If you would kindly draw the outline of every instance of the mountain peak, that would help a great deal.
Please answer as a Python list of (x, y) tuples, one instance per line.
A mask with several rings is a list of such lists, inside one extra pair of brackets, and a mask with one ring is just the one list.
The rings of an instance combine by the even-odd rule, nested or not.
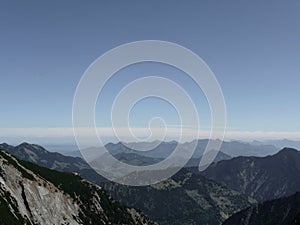
[(6, 143), (1, 143), (0, 146), (0, 148), (6, 148), (10, 146), (11, 145), (9, 145)]
[(300, 152), (296, 149), (288, 147), (286, 147), (284, 148), (277, 153), (276, 155), (285, 155), (290, 154), (288, 155), (293, 154), (299, 154)]
[(37, 154), (48, 154), (49, 152), (41, 146), (36, 144), (32, 144), (25, 142), (22, 143), (15, 147), (16, 151), (17, 150), (25, 151), (23, 150), (27, 149), (31, 151), (36, 153)]
[[(39, 146), (35, 144), (26, 143), (28, 142), (24, 142), (20, 144), (15, 147), (28, 147)], [(40, 147), (41, 147), (41, 146), (40, 145)]]

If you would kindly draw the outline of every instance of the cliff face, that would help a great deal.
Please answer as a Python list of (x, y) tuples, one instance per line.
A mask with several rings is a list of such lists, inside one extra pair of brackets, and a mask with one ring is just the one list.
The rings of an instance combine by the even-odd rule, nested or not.
[(41, 224), (45, 225), (50, 224), (137, 224), (154, 224), (134, 209), (125, 207), (107, 196), (101, 188), (84, 180), (77, 175), (68, 173), (63, 173), (40, 167), (30, 163), (18, 160), (4, 152), (0, 151), (0, 224)]
[(23, 167), (14, 159), (9, 156), (2, 153), (2, 157), (0, 157), (0, 185), (1, 205), (6, 205), (8, 210), (7, 213), (11, 214), (12, 217), (17, 216), (17, 218), (33, 224), (59, 224), (64, 221), (67, 224), (80, 224), (81, 221), (79, 217), (80, 208), (78, 204), (74, 203), (70, 196), (66, 195), (51, 183), (41, 178)]

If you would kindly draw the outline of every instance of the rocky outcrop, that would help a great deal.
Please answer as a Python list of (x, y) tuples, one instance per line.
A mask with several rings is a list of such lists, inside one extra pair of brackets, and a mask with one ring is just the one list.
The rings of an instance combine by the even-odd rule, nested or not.
[(0, 151), (0, 224), (40, 224), (44, 225), (51, 224), (122, 224), (156, 224), (149, 220), (142, 214), (132, 208), (128, 208), (107, 196), (104, 190), (97, 186), (84, 180), (79, 175), (68, 173), (63, 173), (40, 167), (36, 165), (23, 161), (18, 160), (7, 153)]
[(32, 224), (60, 224), (64, 222), (66, 224), (80, 224), (81, 222), (79, 215), (80, 209), (79, 205), (74, 202), (71, 197), (65, 194), (51, 183), (45, 180), (23, 167), (14, 159), (2, 152), (2, 157), (0, 157), (0, 166), (1, 170), (0, 175), (0, 194), (2, 198), (1, 205), (7, 205), (13, 215), (19, 215)]

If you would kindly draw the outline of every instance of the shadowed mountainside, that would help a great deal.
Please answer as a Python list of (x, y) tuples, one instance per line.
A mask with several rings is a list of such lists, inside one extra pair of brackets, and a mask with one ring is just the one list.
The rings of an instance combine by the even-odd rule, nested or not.
[(300, 152), (294, 149), (289, 148), (285, 148), (275, 155), (264, 157), (237, 157), (230, 160), (222, 161), (213, 164), (204, 171), (203, 175), (209, 178), (226, 185), (228, 187), (246, 194), (254, 198), (259, 201), (269, 200), (291, 195), (300, 190), (300, 181), (299, 177), (300, 171)]
[(159, 222), (159, 224), (164, 225), (170, 224), (174, 225), (193, 224), (206, 224), (215, 225), (219, 224), (234, 213), (255, 203), (256, 201), (244, 195), (220, 185), (213, 181), (207, 179), (201, 175), (190, 172), (188, 169), (183, 168), (174, 176), (166, 180), (154, 185), (139, 187), (130, 187), (114, 183), (104, 183), (103, 186), (112, 197), (129, 206), (133, 206), (141, 210), (145, 213), (152, 219)]
[(223, 223), (223, 225), (276, 225), (300, 225), (300, 192), (288, 197), (267, 201), (256, 206), (251, 207), (241, 211), (235, 214)]

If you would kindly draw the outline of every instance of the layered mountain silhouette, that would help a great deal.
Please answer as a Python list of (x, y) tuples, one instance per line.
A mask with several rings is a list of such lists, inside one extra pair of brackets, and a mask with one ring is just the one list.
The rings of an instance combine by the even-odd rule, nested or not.
[[(152, 142), (126, 143), (119, 142), (117, 143), (109, 143), (105, 145), (106, 149), (113, 155), (116, 155), (120, 153), (134, 153), (145, 157), (156, 158), (165, 158), (169, 156), (173, 152), (176, 147), (181, 147), (179, 148), (185, 149), (189, 148), (194, 145), (196, 146), (195, 151), (192, 158), (200, 158), (204, 153), (209, 140), (207, 139), (201, 139), (199, 140), (195, 140), (191, 142), (179, 143), (175, 141), (165, 142), (160, 142), (156, 141)], [(223, 141), (221, 147), (220, 151), (230, 157), (245, 156), (265, 156), (277, 153), (279, 149), (272, 145), (262, 143), (258, 144), (252, 144), (236, 141)], [(137, 151), (140, 149), (152, 149), (148, 151)], [(210, 140), (213, 142), (222, 142), (219, 140)], [(92, 151), (93, 147), (88, 150)], [(98, 148), (94, 148), (95, 151)]]
[[(285, 215), (286, 220), (277, 220), (279, 224), (297, 224), (299, 220), (297, 216), (299, 194), (295, 194), (300, 188), (299, 174), (300, 170), (300, 154), (296, 149), (285, 148), (273, 155), (263, 157), (247, 156), (241, 156), (233, 158), (224, 153), (219, 159), (200, 174), (197, 168), (192, 165), (182, 169), (172, 177), (160, 183), (144, 187), (131, 187), (109, 182), (95, 172), (83, 159), (65, 156), (58, 153), (50, 153), (41, 146), (24, 143), (16, 147), (1, 143), (0, 148), (21, 159), (35, 163), (41, 166), (60, 171), (76, 172), (92, 182), (100, 184), (113, 198), (125, 205), (141, 210), (153, 220), (163, 224), (205, 224), (218, 225), (226, 220), (225, 224), (243, 224), (247, 225), (258, 224), (277, 224), (277, 223), (264, 223), (275, 220), (268, 219), (267, 214)], [(30, 179), (32, 173), (46, 180), (71, 197), (70, 202), (74, 196), (68, 191), (67, 186), (62, 180), (58, 179), (60, 183), (56, 183), (57, 175), (61, 173), (46, 169), (24, 161), (18, 161), (17, 169), (24, 172), (22, 179)], [(142, 165), (155, 163), (161, 159), (152, 155), (141, 155), (127, 148), (120, 150), (116, 144), (111, 144), (112, 151), (115, 157), (124, 162), (135, 165)], [(124, 208), (130, 213), (126, 218), (133, 218), (131, 212), (139, 218), (143, 217), (147, 222), (152, 223), (147, 218), (133, 209)], [(31, 220), (30, 214), (18, 213), (13, 214), (12, 220), (15, 214), (22, 222)], [(193, 163), (197, 165), (198, 155), (195, 155), (189, 163)], [(76, 174), (64, 174), (65, 178), (69, 176), (83, 180)], [(108, 198), (108, 199), (123, 208), (121, 204)], [(28, 206), (23, 202), (23, 211)], [(7, 201), (5, 196), (1, 202)], [(78, 216), (77, 220), (85, 218)], [(284, 205), (291, 201), (291, 205)], [(285, 212), (286, 208), (293, 208)], [(168, 147), (168, 142), (163, 145)], [(262, 203), (255, 205), (257, 201)], [(1, 158), (9, 156), (6, 154)], [(72, 220), (68, 217), (66, 221)], [(285, 206), (282, 209), (279, 205)], [(291, 196), (286, 198), (280, 197)]]
[[(106, 179), (101, 176), (93, 170), (90, 166), (83, 158), (77, 157), (66, 156), (62, 154), (55, 152), (50, 152), (41, 146), (33, 144), (25, 143), (15, 146), (9, 145), (5, 143), (0, 144), (0, 148), (6, 151), (20, 159), (28, 161), (36, 164), (40, 166), (64, 172), (75, 172), (79, 173), (82, 177), (95, 183), (99, 184), (106, 180)], [(145, 156), (142, 154), (138, 154), (137, 151), (127, 148), (119, 143), (120, 144), (109, 144), (108, 147), (111, 151), (115, 158), (125, 163), (132, 165), (141, 166), (154, 164), (164, 159), (162, 158), (156, 158), (151, 156), (151, 153), (149, 156)], [(188, 161), (186, 167), (198, 167), (201, 157), (194, 157)], [(174, 149), (169, 146), (176, 147), (176, 142), (166, 142), (162, 144), (166, 151), (167, 152)], [(231, 157), (224, 153), (220, 152), (216, 156), (215, 161), (230, 159)], [(105, 159), (105, 154), (100, 157)], [(162, 151), (162, 146), (159, 151)], [(97, 150), (93, 149), (92, 152)]]
[[(119, 201), (126, 204), (143, 211), (154, 221), (158, 220), (160, 224), (184, 224), (186, 220), (190, 223), (199, 224), (206, 223), (215, 225), (219, 224), (235, 212), (236, 212), (256, 202), (247, 196), (231, 190), (225, 187), (207, 179), (197, 172), (193, 172), (189, 169), (184, 169), (168, 180), (158, 184), (146, 187), (131, 187), (117, 184), (101, 180), (97, 182), (107, 190), (109, 194)], [(15, 156), (53, 169), (71, 172), (73, 168), (75, 172), (82, 172), (82, 167), (90, 169), (82, 159), (64, 156), (57, 153), (50, 153), (40, 146), (24, 143), (15, 147), (3, 144), (1, 147)], [(94, 183), (94, 179), (89, 179), (89, 174), (85, 176)], [(133, 153), (127, 153), (126, 156)]]
[(64, 172), (75, 172), (80, 174), (84, 178), (95, 183), (99, 183), (105, 180), (105, 179), (93, 170), (82, 158), (76, 157), (66, 156), (59, 153), (54, 152), (50, 152), (41, 146), (27, 143), (23, 143), (17, 146), (12, 146), (5, 143), (0, 144), (0, 150), (4, 150), (19, 159), (31, 162), (40, 166), (59, 171)]
[(299, 177), (300, 171), (300, 152), (291, 148), (283, 148), (281, 151), (274, 155), (265, 157), (237, 157), (229, 160), (217, 162), (213, 164), (204, 171), (203, 175), (210, 179), (212, 179), (225, 185), (228, 187), (246, 194), (254, 198), (259, 201), (262, 201), (279, 198), (285, 196), (291, 195), (300, 190), (300, 181)]
[(223, 223), (223, 225), (300, 225), (300, 193), (298, 192), (291, 196), (265, 202), (252, 207), (250, 207), (235, 214)]
[(104, 190), (98, 186), (84, 180), (80, 176), (70, 173), (64, 173), (37, 166), (37, 165), (24, 161), (18, 160), (4, 151), (0, 151), (0, 224), (7, 224), (11, 225), (18, 224), (36, 224), (40, 225), (55, 224), (135, 224), (156, 224), (134, 209), (126, 207), (107, 196)]

